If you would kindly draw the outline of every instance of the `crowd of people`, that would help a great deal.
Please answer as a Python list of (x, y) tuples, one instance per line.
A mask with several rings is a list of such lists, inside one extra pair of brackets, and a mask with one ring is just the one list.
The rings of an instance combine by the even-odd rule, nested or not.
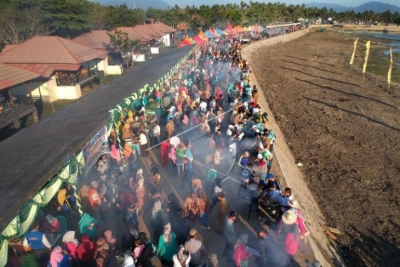
[[(109, 138), (110, 153), (101, 157), (85, 179), (80, 179), (77, 193), (69, 186), (60, 191), (54, 205), (45, 208), (23, 242), (23, 246), (31, 251), (38, 267), (94, 266), (153, 267), (248, 266), (252, 255), (259, 266), (268, 265), (268, 253), (267, 244), (270, 237), (265, 229), (258, 232), (258, 246), (253, 249), (247, 246), (249, 236), (238, 232), (238, 212), (229, 208), (220, 174), (220, 166), (232, 162), (230, 169), (240, 173), (240, 193), (261, 204), (276, 203), (275, 228), (279, 238), (278, 242), (286, 256), (281, 262), (290, 267), (301, 239), (308, 237), (308, 232), (297, 201), (289, 188), (282, 188), (278, 180), (271, 172), (275, 135), (273, 130), (268, 128), (268, 115), (259, 105), (259, 94), (249, 65), (241, 56), (241, 42), (234, 38), (221, 38), (197, 49), (174, 75), (172, 79), (164, 81), (163, 88), (143, 95), (143, 99), (136, 109), (123, 109), (118, 128), (111, 131)], [(223, 237), (225, 248), (222, 256), (206, 250), (208, 240), (201, 240), (196, 229), (197, 221), (204, 230), (211, 230), (210, 215), (218, 221), (216, 232)], [(160, 169), (166, 167), (171, 177), (178, 177), (180, 186), (190, 191), (182, 206), (174, 192), (164, 197), (162, 186), (163, 173)], [(137, 163), (137, 156), (147, 157), (151, 149), (160, 149), (160, 166), (152, 166), (148, 175)], [(193, 176), (194, 155), (202, 155), (201, 161), (206, 167), (206, 177), (202, 179)], [(195, 138), (206, 138), (207, 147), (195, 147)], [(48, 239), (49, 232), (63, 237), (52, 245)], [(159, 107), (153, 116), (145, 112), (151, 103)], [(151, 231), (151, 235), (145, 233), (140, 222), (144, 223)], [(80, 207), (76, 204), (75, 195), (79, 195)]]

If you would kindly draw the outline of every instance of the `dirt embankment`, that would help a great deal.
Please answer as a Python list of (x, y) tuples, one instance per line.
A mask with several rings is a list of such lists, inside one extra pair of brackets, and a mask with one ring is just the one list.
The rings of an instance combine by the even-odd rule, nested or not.
[[(259, 85), (275, 118), (270, 119), (278, 124), (282, 132), (277, 127), (273, 126), (277, 131), (276, 157), (280, 164), (288, 185), (294, 188), (295, 195), (305, 211), (314, 242), (325, 257), (332, 257), (327, 239), (323, 232), (323, 223), (342, 230), (345, 234), (339, 238), (340, 250), (347, 266), (400, 266), (400, 185), (398, 181), (400, 174), (400, 98), (386, 93), (386, 88), (378, 87), (369, 78), (363, 79), (361, 74), (348, 66), (354, 40), (332, 31), (322, 33), (312, 32), (294, 41), (272, 46), (257, 44), (257, 48), (245, 48), (244, 54), (250, 61)], [(301, 172), (294, 163), (302, 162)], [(282, 36), (290, 39), (295, 39), (295, 32), (292, 37)], [(317, 259), (319, 250), (315, 250)]]
[[(328, 257), (332, 257), (329, 248), (329, 243), (319, 222), (323, 218), (318, 206), (304, 179), (288, 146), (285, 141), (284, 135), (280, 130), (263, 94), (260, 94), (260, 104), (263, 110), (267, 110), (269, 117), (269, 126), (275, 130), (278, 137), (275, 143), (274, 147), (276, 159), (280, 166), (283, 176), (279, 178), (284, 180), (286, 185), (291, 187), (296, 197), (302, 205), (302, 210), (307, 221), (307, 225), (311, 233), (311, 244), (316, 258), (320, 260), (323, 266), (327, 266), (331, 265), (331, 261), (324, 258)], [(253, 66), (253, 70), (255, 74), (257, 88), (261, 89), (265, 88), (263, 77), (269, 75), (263, 71), (263, 67), (258, 65), (259, 61), (259, 57), (263, 57), (264, 52), (271, 48), (296, 39), (308, 33), (308, 29), (290, 34), (280, 36), (255, 43), (246, 47), (242, 51), (242, 56), (249, 61), (250, 65)]]

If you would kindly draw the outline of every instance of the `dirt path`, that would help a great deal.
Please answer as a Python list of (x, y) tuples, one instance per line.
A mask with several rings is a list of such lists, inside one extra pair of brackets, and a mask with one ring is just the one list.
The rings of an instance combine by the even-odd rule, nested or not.
[[(271, 110), (275, 116), (271, 123), (278, 123), (282, 133), (278, 130), (277, 155), (287, 184), (294, 188), (296, 196), (306, 211), (315, 244), (329, 261), (332, 256), (322, 229), (323, 223), (342, 230), (345, 234), (339, 238), (340, 251), (348, 266), (400, 266), (400, 208), (400, 186), (397, 182), (400, 172), (400, 99), (387, 94), (383, 87), (377, 87), (367, 79), (363, 80), (361, 75), (346, 66), (351, 53), (353, 40), (337, 33), (329, 31), (325, 33), (311, 32), (295, 41), (267, 47), (257, 44), (257, 49), (249, 47), (243, 50), (246, 58), (251, 58), (251, 64), (255, 75)], [(300, 170), (294, 163), (300, 162), (304, 165)]]

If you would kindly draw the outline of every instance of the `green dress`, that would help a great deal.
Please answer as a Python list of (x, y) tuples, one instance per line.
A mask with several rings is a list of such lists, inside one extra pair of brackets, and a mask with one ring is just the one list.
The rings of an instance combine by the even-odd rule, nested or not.
[(177, 254), (177, 245), (176, 236), (174, 232), (171, 232), (171, 240), (167, 243), (165, 243), (164, 239), (164, 235), (161, 235), (159, 239), (158, 248), (158, 255), (162, 257), (163, 259), (168, 261), (172, 261), (172, 259), (173, 255)]
[[(83, 235), (87, 235), (93, 240), (95, 240), (97, 237), (97, 226), (99, 222), (94, 218), (88, 214), (86, 213), (84, 213), (79, 223), (79, 229), (81, 234)], [(92, 223), (94, 223), (94, 227), (90, 227)]]

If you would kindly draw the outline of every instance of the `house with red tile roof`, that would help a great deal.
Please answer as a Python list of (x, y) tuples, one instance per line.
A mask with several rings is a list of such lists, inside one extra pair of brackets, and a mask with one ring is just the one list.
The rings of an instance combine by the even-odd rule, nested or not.
[(37, 36), (19, 45), (7, 46), (0, 55), (0, 64), (6, 65), (19, 73), (20, 77), (31, 77), (27, 74), (34, 74), (38, 76), (33, 79), (24, 81), (13, 78), (7, 80), (11, 81), (16, 80), (9, 87), (13, 95), (27, 96), (28, 94), (34, 97), (43, 97), (43, 100), (54, 101), (60, 99), (75, 99), (81, 97), (81, 86), (92, 83), (95, 78), (103, 71), (106, 76), (108, 72), (107, 51), (103, 49), (95, 49), (61, 37), (55, 36)]
[(107, 50), (108, 54), (108, 74), (113, 75), (122, 75), (124, 68), (123, 63), (124, 65), (124, 61), (121, 57), (121, 54), (114, 48), (109, 35), (112, 31), (102, 30), (94, 30), (83, 34), (71, 40), (77, 43), (83, 45), (96, 49), (103, 50)]

